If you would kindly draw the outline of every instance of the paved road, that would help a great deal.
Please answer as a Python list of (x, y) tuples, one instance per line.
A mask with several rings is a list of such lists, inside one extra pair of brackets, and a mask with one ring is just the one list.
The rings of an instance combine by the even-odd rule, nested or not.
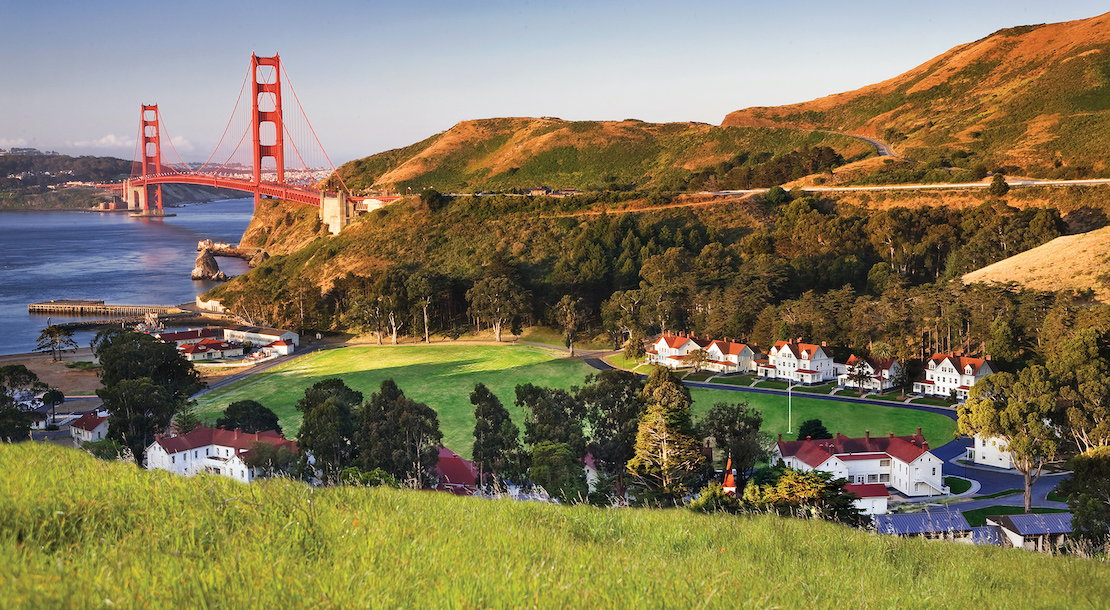
[[(850, 192), (895, 191), (942, 190), (965, 189), (983, 189), (991, 187), (989, 182), (971, 182), (965, 183), (905, 184), (865, 186), (805, 186), (800, 189), (807, 192)], [(1006, 183), (1012, 188), (1044, 186), (1063, 187), (1072, 186), (1110, 185), (1110, 179), (1058, 180), (1043, 180), (1020, 178), (1009, 178)], [(765, 193), (770, 189), (727, 190), (698, 193), (719, 196), (730, 196)]]

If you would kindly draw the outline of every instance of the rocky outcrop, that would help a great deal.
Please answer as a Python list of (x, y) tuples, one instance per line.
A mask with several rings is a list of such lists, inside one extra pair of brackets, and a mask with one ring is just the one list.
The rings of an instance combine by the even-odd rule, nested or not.
[(229, 279), (227, 275), (219, 269), (218, 265), (211, 251), (206, 248), (199, 253), (196, 260), (196, 266), (190, 275), (193, 280), (206, 280), (225, 281)]
[(270, 255), (264, 250), (260, 249), (249, 259), (248, 263), (249, 267), (253, 268), (261, 264), (270, 258)]

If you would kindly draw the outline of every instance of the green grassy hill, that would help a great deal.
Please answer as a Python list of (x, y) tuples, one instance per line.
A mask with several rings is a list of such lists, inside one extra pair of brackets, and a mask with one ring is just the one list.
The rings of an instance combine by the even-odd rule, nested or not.
[(623, 607), (791, 607), (824, 608), (913, 606), (990, 608), (1097, 607), (1110, 598), (1110, 567), (1105, 562), (1035, 554), (1026, 551), (887, 538), (830, 524), (762, 516), (698, 515), (684, 510), (599, 509), (461, 498), (436, 493), (354, 488), (312, 489), (285, 479), (245, 485), (219, 477), (182, 478), (167, 473), (142, 471), (129, 464), (100, 462), (75, 450), (31, 443), (0, 446), (0, 460), (7, 472), (0, 487), (0, 605), (7, 607)]
[(744, 153), (778, 155), (803, 147), (829, 146), (847, 158), (863, 157), (875, 151), (870, 145), (849, 137), (789, 129), (723, 128), (697, 123), (656, 124), (633, 120), (617, 122), (570, 121), (548, 118), (496, 118), (461, 122), (447, 131), (410, 146), (343, 164), (337, 172), (354, 191), (370, 188), (420, 189), (430, 187), (443, 192), (497, 191), (533, 188), (542, 185), (557, 189), (599, 190), (612, 186), (645, 188), (663, 187)]
[(1007, 173), (1024, 173), (1037, 176), (1076, 177), (1109, 175), (1110, 129), (1110, 13), (1089, 19), (1055, 24), (1025, 26), (1001, 30), (982, 39), (955, 48), (902, 75), (874, 85), (804, 103), (772, 108), (750, 108), (732, 113), (724, 119), (723, 126), (821, 128), (875, 136), (889, 140), (899, 154), (940, 165), (982, 163), (988, 166), (1016, 166)]

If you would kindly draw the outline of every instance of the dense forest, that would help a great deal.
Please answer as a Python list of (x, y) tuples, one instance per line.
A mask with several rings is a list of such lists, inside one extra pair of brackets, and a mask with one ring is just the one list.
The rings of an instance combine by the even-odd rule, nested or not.
[(321, 237), (292, 254), (273, 257), (254, 271), (208, 293), (251, 321), (303, 328), (348, 329), (392, 337), (424, 337), (426, 332), (455, 337), (476, 330), (511, 330), (538, 323), (571, 330), (579, 338), (605, 334), (615, 346), (664, 331), (684, 331), (767, 346), (776, 339), (802, 337), (860, 353), (879, 340), (892, 344), (903, 359), (913, 361), (945, 349), (990, 354), (1002, 362), (1049, 357), (1054, 345), (1082, 326), (1110, 327), (1109, 309), (1092, 303), (1090, 294), (1037, 293), (1010, 286), (962, 285), (960, 275), (1061, 236), (1065, 226), (1057, 209), (1017, 209), (996, 198), (968, 208), (900, 207), (871, 211), (776, 188), (762, 197), (712, 206), (659, 208), (649, 212), (607, 213), (607, 205), (628, 195), (615, 194), (559, 199), (540, 197), (449, 197), (431, 193), (365, 216), (337, 237)]

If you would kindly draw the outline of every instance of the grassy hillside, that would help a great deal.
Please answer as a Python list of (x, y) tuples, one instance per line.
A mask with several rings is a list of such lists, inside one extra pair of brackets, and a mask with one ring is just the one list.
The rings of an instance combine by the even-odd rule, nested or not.
[(1015, 282), (1027, 288), (1039, 290), (1092, 290), (1099, 301), (1106, 303), (1110, 302), (1110, 226), (1101, 229), (1077, 235), (1062, 236), (1040, 246), (964, 275), (962, 279), (965, 283), (984, 282)]
[(920, 607), (1096, 607), (1110, 597), (1110, 567), (1105, 562), (1048, 556), (1017, 550), (891, 539), (830, 524), (762, 516), (697, 515), (683, 510), (612, 510), (459, 498), (443, 494), (361, 488), (311, 489), (285, 479), (245, 485), (220, 477), (185, 478), (119, 463), (103, 463), (71, 449), (27, 443), (0, 446), (0, 461), (8, 471), (0, 485), (0, 598), (6, 607), (211, 607), (664, 607), (894, 607), (911, 600)]
[(888, 140), (900, 154), (939, 165), (984, 163), (988, 166), (1015, 166), (1012, 172), (1061, 177), (1109, 175), (1110, 129), (1110, 13), (1089, 19), (1062, 23), (1011, 28), (955, 48), (902, 75), (874, 85), (804, 103), (772, 108), (750, 108), (729, 114), (721, 125), (809, 128), (821, 128), (875, 136)]
[(698, 123), (656, 124), (633, 120), (619, 122), (567, 121), (549, 118), (500, 118), (461, 122), (445, 132), (408, 147), (389, 151), (345, 164), (337, 170), (349, 187), (356, 190), (372, 188), (419, 189), (429, 187), (445, 192), (499, 191), (532, 188), (542, 184), (552, 188), (601, 189), (611, 186), (662, 187), (745, 153), (785, 154), (801, 147), (831, 146), (846, 158), (862, 157), (874, 152), (871, 146), (853, 138), (838, 135), (786, 129), (721, 128)]
[[(303, 417), (294, 407), (306, 388), (323, 379), (338, 376), (368, 399), (386, 378), (392, 378), (408, 397), (426, 403), (437, 412), (445, 446), (468, 458), (473, 443), (474, 409), (468, 398), (476, 383), (482, 382), (497, 395), (522, 430), (525, 414), (514, 406), (516, 385), (526, 383), (567, 389), (582, 385), (586, 376), (596, 371), (578, 359), (563, 358), (560, 354), (531, 346), (452, 344), (426, 346), (355, 346), (310, 354), (201, 397), (197, 410), (211, 422), (233, 401), (255, 399), (276, 412), (286, 436), (294, 437)], [(794, 395), (792, 408), (795, 433), (798, 423), (813, 418), (821, 418), (830, 431), (861, 437), (867, 429), (876, 434), (912, 434), (919, 425), (934, 448), (952, 440), (956, 422), (946, 416), (892, 407), (840, 403)], [(787, 432), (788, 417), (787, 398), (780, 396), (692, 388), (694, 418), (699, 419), (717, 402), (747, 402), (764, 414), (763, 430), (773, 435)]]

